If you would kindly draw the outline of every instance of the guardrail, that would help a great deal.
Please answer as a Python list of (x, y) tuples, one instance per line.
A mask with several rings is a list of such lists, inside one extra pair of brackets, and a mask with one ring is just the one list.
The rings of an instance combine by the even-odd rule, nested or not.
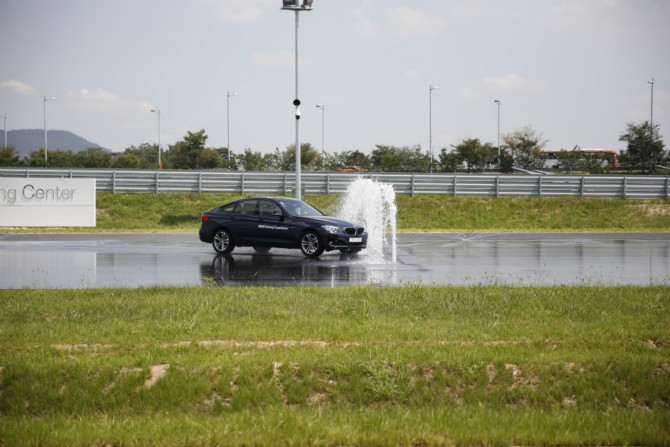
[[(343, 193), (350, 182), (359, 177), (372, 178), (392, 185), (397, 194), (436, 194), (498, 197), (505, 196), (565, 196), (654, 199), (670, 197), (670, 176), (552, 175), (483, 175), (461, 174), (377, 173), (303, 172), (302, 176), (302, 186), (304, 194)], [(249, 194), (291, 194), (295, 187), (295, 174), (290, 172), (188, 171), (160, 170), (62, 169), (30, 168), (0, 168), (0, 177), (29, 178), (95, 178), (98, 192), (223, 192)]]

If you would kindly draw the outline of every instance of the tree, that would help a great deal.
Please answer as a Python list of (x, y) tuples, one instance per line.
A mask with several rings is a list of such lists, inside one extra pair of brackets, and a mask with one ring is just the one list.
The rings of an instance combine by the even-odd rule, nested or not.
[(248, 148), (242, 154), (237, 156), (238, 161), (240, 166), (246, 171), (265, 171), (271, 164), (272, 154), (263, 154), (259, 152), (255, 152)]
[[(76, 167), (72, 151), (63, 151), (56, 149), (52, 150), (48, 150), (47, 157), (47, 163), (48, 167), (54, 167), (67, 168)], [(29, 155), (26, 159), (26, 164), (30, 167), (45, 167), (45, 154), (44, 147), (36, 151), (31, 151)]]
[(630, 167), (642, 169), (645, 173), (655, 172), (656, 166), (662, 164), (666, 161), (668, 156), (665, 152), (664, 147), (664, 143), (659, 134), (659, 125), (654, 125), (652, 130), (649, 122), (650, 121), (646, 121), (638, 126), (633, 123), (627, 123), (627, 128), (626, 132), (619, 136), (619, 140), (626, 143), (627, 147), (621, 154), (621, 161)]
[(608, 166), (607, 162), (608, 158), (607, 154), (590, 153), (588, 154), (584, 154), (579, 164), (579, 168), (591, 174), (602, 174), (608, 171)]
[(140, 169), (142, 166), (143, 160), (138, 156), (132, 153), (125, 151), (125, 152), (117, 154), (112, 158), (111, 165), (112, 168), (121, 169)]
[(459, 145), (453, 146), (459, 160), (466, 163), (468, 173), (472, 170), (481, 171), (488, 165), (493, 164), (497, 155), (497, 149), (495, 148), (489, 143), (482, 144), (479, 139), (464, 139)]
[[(146, 169), (156, 169), (158, 166), (158, 148), (157, 144), (143, 143), (136, 147), (132, 146), (125, 149), (124, 154), (134, 155), (140, 160), (140, 164), (139, 168)], [(163, 158), (161, 161), (164, 162)]]
[(73, 155), (73, 159), (75, 167), (92, 168), (107, 168), (111, 166), (112, 154), (100, 147), (92, 147), (82, 151), (81, 151)]
[(514, 161), (513, 157), (509, 151), (505, 149), (501, 149), (499, 163), (500, 167), (500, 171), (504, 173), (509, 173), (513, 172)]
[(542, 155), (542, 151), (547, 141), (542, 139), (542, 135), (537, 133), (530, 126), (502, 136), (507, 149), (510, 151), (515, 164), (523, 169), (530, 170), (537, 170), (542, 169), (544, 162), (544, 158)]
[(569, 172), (570, 172), (578, 168), (580, 165), (583, 154), (579, 151), (579, 147), (575, 146), (572, 150), (568, 151), (566, 150), (562, 150), (556, 153), (556, 157), (559, 163), (559, 167)]
[(427, 172), (430, 165), (430, 156), (422, 152), (420, 146), (414, 146), (413, 148), (405, 147), (400, 148), (393, 146), (377, 145), (370, 155), (371, 169), (384, 172)]
[[(322, 158), (320, 153), (309, 143), (301, 143), (301, 168), (310, 171), (315, 171), (320, 169), (322, 165)], [(272, 158), (272, 164), (275, 169), (281, 171), (286, 171), (295, 170), (295, 144), (286, 147), (288, 148), (282, 154), (277, 148), (275, 154)]]
[(7, 167), (14, 167), (23, 165), (20, 159), (18, 152), (15, 147), (11, 146), (7, 146), (0, 149), (0, 166)]
[(439, 170), (443, 172), (456, 172), (461, 164), (460, 158), (457, 152), (453, 150), (449, 153), (447, 148), (442, 148), (438, 157), (438, 162)]
[(345, 151), (341, 153), (326, 154), (325, 165), (326, 170), (335, 171), (347, 167), (357, 167), (366, 170), (370, 170), (371, 164), (369, 157), (363, 153), (357, 150), (353, 151)]
[(219, 158), (218, 167), (230, 170), (238, 170), (237, 160), (240, 158), (231, 152), (229, 156), (229, 150), (225, 147), (212, 149), (217, 152)]
[(209, 148), (205, 148), (197, 155), (196, 160), (196, 166), (200, 169), (212, 169), (216, 168), (220, 166), (221, 159), (219, 154), (216, 150)]
[(197, 132), (192, 132), (188, 131), (184, 139), (170, 146), (167, 156), (173, 167), (177, 169), (197, 169), (201, 166), (198, 165), (199, 157), (204, 150), (208, 136), (206, 134), (204, 129)]

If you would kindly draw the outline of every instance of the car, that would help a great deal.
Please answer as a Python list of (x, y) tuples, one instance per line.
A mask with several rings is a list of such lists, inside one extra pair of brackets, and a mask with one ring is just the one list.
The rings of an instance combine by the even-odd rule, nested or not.
[(344, 253), (356, 253), (366, 248), (368, 235), (364, 227), (338, 218), (327, 216), (317, 209), (302, 200), (280, 197), (253, 197), (233, 201), (206, 211), (202, 216), (199, 237), (202, 242), (211, 243), (215, 251), (220, 254), (231, 253), (235, 247), (252, 247), (259, 252), (266, 252), (274, 247), (283, 248), (300, 249), (305, 256), (313, 258), (320, 256), (324, 251), (338, 250)]

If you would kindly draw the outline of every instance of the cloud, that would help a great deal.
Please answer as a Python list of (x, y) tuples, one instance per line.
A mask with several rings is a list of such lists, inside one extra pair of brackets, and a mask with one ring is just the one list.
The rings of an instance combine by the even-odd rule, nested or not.
[[(295, 67), (295, 51), (281, 50), (273, 53), (265, 52), (253, 52), (250, 57), (250, 61), (252, 65), (264, 67), (270, 67), (291, 68)], [(311, 60), (301, 55), (299, 59), (299, 65), (302, 67), (311, 65)]]
[(358, 7), (353, 10), (352, 15), (354, 19), (355, 25), (354, 25), (357, 35), (363, 37), (368, 37), (378, 35), (381, 33), (382, 28), (377, 24), (370, 19), (367, 14), (364, 8)]
[(551, 7), (550, 11), (554, 14), (580, 14), (578, 15), (588, 14), (599, 8), (610, 8), (619, 6), (621, 0), (564, 0)]
[(430, 13), (410, 8), (406, 6), (399, 6), (387, 8), (383, 20), (379, 23), (372, 20), (369, 11), (372, 7), (371, 2), (364, 2), (362, 6), (356, 7), (352, 13), (355, 23), (356, 34), (364, 37), (384, 35), (391, 35), (407, 37), (423, 37), (439, 35), (446, 27), (446, 20), (443, 18)]
[(485, 85), (494, 87), (504, 91), (527, 92), (532, 92), (544, 90), (546, 87), (546, 83), (542, 81), (534, 81), (528, 80), (517, 74), (510, 73), (502, 76), (489, 76), (484, 78), (481, 82)]
[(15, 79), (11, 79), (0, 83), (0, 90), (6, 91), (17, 94), (24, 95), (33, 95), (37, 92), (35, 88), (20, 81)]
[(442, 18), (426, 12), (415, 10), (405, 6), (398, 6), (387, 10), (387, 18), (393, 34), (404, 36), (434, 36), (440, 34), (446, 26), (446, 21)]
[(458, 96), (466, 98), (477, 98), (483, 95), (489, 95), (501, 93), (530, 93), (543, 91), (548, 88), (548, 84), (544, 81), (528, 80), (519, 74), (509, 73), (501, 76), (489, 76), (485, 77), (480, 80), (471, 82), (466, 86), (458, 90)]
[(420, 79), (423, 77), (423, 73), (417, 70), (413, 69), (408, 69), (404, 71), (404, 76), (405, 78), (414, 79)]
[[(96, 143), (113, 150), (122, 150), (139, 141), (154, 141), (156, 117), (150, 110), (156, 108), (148, 101), (140, 99), (127, 99), (101, 87), (90, 91), (87, 87), (69, 91), (58, 97), (57, 101), (62, 111), (61, 118), (69, 120), (68, 129), (78, 134), (86, 137), (95, 136)], [(162, 132), (164, 136), (168, 134), (169, 125), (165, 126)]]
[(124, 99), (113, 93), (100, 88), (92, 91), (84, 88), (74, 91), (68, 91), (63, 101), (65, 108), (77, 112), (84, 112), (88, 114), (110, 114), (118, 116), (126, 116), (138, 113), (148, 113), (153, 107), (148, 101), (142, 100), (134, 100)]
[(232, 22), (251, 22), (260, 20), (265, 9), (273, 6), (277, 9), (279, 9), (278, 1), (273, 0), (197, 0), (195, 1), (211, 13), (215, 17), (220, 20)]

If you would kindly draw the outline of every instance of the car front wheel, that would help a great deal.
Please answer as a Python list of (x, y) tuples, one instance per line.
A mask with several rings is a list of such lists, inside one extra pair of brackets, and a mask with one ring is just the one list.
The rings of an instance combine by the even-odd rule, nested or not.
[(214, 235), (212, 244), (215, 251), (221, 254), (226, 254), (232, 252), (234, 248), (233, 240), (232, 237), (228, 231), (224, 229), (218, 229)]
[(312, 231), (306, 231), (302, 237), (300, 246), (301, 250), (305, 256), (312, 257), (317, 257), (321, 255), (324, 251), (324, 247), (319, 236), (316, 232)]

